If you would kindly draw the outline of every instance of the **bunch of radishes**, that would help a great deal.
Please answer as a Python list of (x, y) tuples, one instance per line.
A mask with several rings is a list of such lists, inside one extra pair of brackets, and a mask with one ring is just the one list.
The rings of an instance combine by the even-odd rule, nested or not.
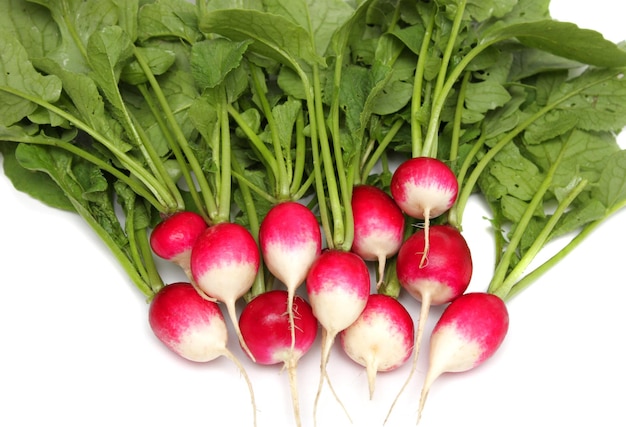
[[(243, 368), (226, 346), (226, 327), (219, 303), (223, 304), (232, 322), (242, 348), (252, 361), (261, 364), (283, 363), (289, 373), (295, 422), (301, 424), (296, 381), (296, 368), (299, 359), (310, 350), (321, 325), (322, 335), (320, 379), (315, 408), (324, 383), (328, 383), (338, 401), (326, 369), (331, 347), (337, 337), (348, 357), (366, 368), (372, 397), (376, 372), (393, 370), (406, 362), (413, 353), (413, 368), (398, 396), (409, 382), (416, 366), (425, 323), (431, 305), (449, 304), (434, 329), (430, 341), (430, 367), (424, 383), (419, 410), (420, 415), (431, 383), (442, 373), (464, 371), (475, 367), (493, 354), (504, 339), (508, 326), (507, 310), (502, 299), (487, 293), (466, 293), (472, 274), (472, 259), (467, 243), (458, 229), (444, 223), (431, 225), (430, 220), (444, 214), (455, 202), (459, 188), (455, 175), (444, 162), (431, 157), (415, 157), (401, 163), (393, 175), (389, 194), (373, 185), (355, 185), (351, 190), (351, 204), (354, 232), (350, 251), (330, 245), (324, 249), (320, 221), (309, 207), (294, 200), (276, 203), (262, 219), (257, 235), (233, 221), (208, 224), (195, 212), (181, 212), (165, 218), (151, 233), (151, 246), (156, 254), (179, 265), (187, 275), (190, 283), (166, 285), (151, 301), (150, 323), (156, 336), (179, 355), (193, 361), (208, 361), (222, 355), (234, 360), (245, 375)], [(393, 293), (385, 292), (384, 282), (386, 266), (392, 267), (402, 288), (422, 303), (417, 328), (408, 312)], [(284, 287), (260, 293), (247, 302), (237, 319), (236, 304), (251, 288), (257, 275), (266, 273), (265, 269)], [(373, 287), (368, 262), (377, 262), (374, 274), (377, 278)], [(296, 291), (304, 283), (307, 291), (300, 296)], [(385, 263), (393, 256), (395, 263)], [(254, 407), (254, 394), (249, 387)]]

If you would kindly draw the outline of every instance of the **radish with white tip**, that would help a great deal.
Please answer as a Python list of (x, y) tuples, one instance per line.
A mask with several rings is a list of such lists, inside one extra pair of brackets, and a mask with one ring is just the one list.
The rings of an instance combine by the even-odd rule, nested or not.
[(244, 367), (227, 347), (228, 337), (227, 327), (222, 313), (218, 304), (202, 297), (190, 283), (182, 282), (165, 285), (151, 300), (149, 310), (149, 324), (156, 337), (168, 348), (180, 356), (194, 362), (209, 362), (221, 356), (226, 357), (235, 363), (242, 374), (247, 384), (251, 398), (254, 420), (256, 426), (256, 405), (252, 386)]
[(398, 206), (408, 215), (414, 218), (424, 220), (426, 244), (421, 258), (420, 265), (424, 265), (427, 261), (430, 245), (429, 234), (430, 220), (439, 216), (448, 211), (456, 202), (459, 188), (458, 181), (453, 171), (443, 161), (430, 157), (414, 157), (401, 163), (393, 174), (390, 185), (391, 194)]
[[(322, 352), (320, 370), (320, 380), (314, 404), (314, 424), (316, 424), (316, 411), (324, 380), (328, 380), (326, 367), (332, 346), (337, 335), (357, 319), (365, 307), (370, 293), (370, 277), (368, 268), (363, 259), (354, 253), (336, 249), (327, 249), (317, 258), (311, 267), (307, 276), (306, 283), (307, 294), (315, 316), (322, 326)], [(330, 380), (328, 382), (334, 394)]]
[(357, 320), (340, 333), (340, 342), (344, 351), (352, 360), (366, 368), (370, 400), (373, 397), (377, 372), (389, 372), (401, 366), (410, 358), (414, 343), (414, 324), (412, 318), (406, 309), (396, 298), (382, 294), (371, 294), (363, 311)]
[(292, 343), (295, 345), (295, 325), (293, 313), (293, 300), (297, 289), (304, 281), (312, 264), (321, 252), (322, 239), (320, 227), (315, 216), (308, 207), (294, 201), (287, 201), (274, 205), (267, 213), (260, 224), (259, 233), (259, 245), (264, 262), (270, 272), (287, 287), (288, 295), (288, 311)]
[(192, 276), (190, 268), (190, 256), (193, 245), (198, 237), (208, 226), (204, 219), (197, 213), (190, 211), (180, 211), (164, 218), (164, 219), (155, 226), (150, 235), (150, 245), (154, 253), (158, 256), (174, 263), (183, 269), (187, 277), (191, 280)]
[(236, 311), (236, 301), (251, 289), (260, 265), (260, 254), (256, 241), (250, 232), (244, 227), (235, 223), (226, 222), (213, 225), (206, 229), (197, 239), (192, 249), (190, 261), (193, 278), (199, 289), (206, 297), (224, 303), (242, 347), (254, 361), (254, 357), (249, 351), (239, 329)]
[(434, 225), (429, 232), (433, 243), (430, 250), (427, 264), (422, 266), (420, 261), (426, 245), (425, 230), (421, 229), (416, 232), (407, 239), (399, 250), (396, 261), (396, 268), (398, 280), (403, 289), (422, 303), (415, 338), (412, 367), (409, 376), (395, 399), (387, 416), (387, 419), (398, 398), (409, 382), (416, 369), (424, 329), (431, 306), (449, 303), (464, 293), (467, 289), (470, 283), (473, 271), (473, 264), (470, 249), (465, 239), (459, 230), (449, 225)]
[[(283, 290), (273, 290), (260, 294), (253, 299), (244, 307), (240, 316), (239, 323), (242, 334), (258, 364), (266, 365), (283, 364), (288, 373), (295, 421), (297, 426), (301, 426), (301, 420), (297, 384), (297, 363), (311, 348), (316, 338), (319, 327), (311, 307), (304, 299), (296, 295), (290, 302), (288, 292)], [(290, 303), (295, 313), (293, 326), (286, 310)], [(291, 330), (295, 331), (295, 341), (292, 340)]]
[(383, 281), (386, 261), (390, 257), (396, 254), (403, 242), (405, 222), (404, 214), (392, 197), (381, 189), (371, 185), (362, 184), (354, 187), (351, 201), (354, 225), (354, 236), (351, 251), (357, 254), (367, 261), (378, 261), (378, 278), (375, 289), (379, 289)]
[(419, 406), (418, 418), (419, 422), (429, 391), (434, 381), (442, 374), (448, 372), (464, 372), (479, 366), (492, 356), (500, 346), (508, 332), (509, 318), (507, 307), (502, 299), (492, 294), (480, 292), (471, 292), (463, 295), (454, 300), (444, 311), (433, 329), (430, 340), (430, 357), (429, 366), (423, 385)]

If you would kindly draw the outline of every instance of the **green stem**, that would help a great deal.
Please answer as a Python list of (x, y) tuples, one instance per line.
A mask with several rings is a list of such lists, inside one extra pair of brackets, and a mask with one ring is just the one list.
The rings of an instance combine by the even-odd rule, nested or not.
[(290, 186), (285, 159), (282, 146), (280, 139), (279, 127), (276, 122), (262, 85), (258, 77), (259, 70), (254, 64), (250, 63), (251, 73), (253, 83), (264, 114), (270, 129), (270, 133), (273, 147), (277, 173), (276, 180), (276, 190), (275, 195), (279, 200), (283, 200), (289, 198), (289, 192)]
[[(450, 164), (454, 165), (458, 159), (458, 153), (460, 141), (462, 119), (467, 88), (471, 74), (470, 72), (466, 72), (464, 75), (459, 92), (456, 106), (452, 132), (450, 153), (449, 158)], [(456, 170), (456, 167), (452, 168)]]
[(338, 184), (345, 186), (345, 173), (342, 156), (338, 158), (333, 156), (325, 125), (321, 88), (321, 84), (319, 74), (319, 67), (314, 65), (313, 70), (314, 86), (314, 105), (315, 109), (314, 114), (317, 118), (322, 164), (332, 217), (332, 240), (328, 242), (328, 246), (334, 248), (342, 248), (345, 242), (345, 226), (342, 205), (342, 201)]
[[(166, 170), (164, 162), (157, 154), (144, 131), (140, 126), (135, 126), (138, 135), (142, 142), (141, 144), (142, 150), (145, 154), (146, 157), (150, 159), (151, 168), (153, 172), (158, 178), (169, 190), (172, 195), (175, 199), (179, 210), (184, 209), (184, 202), (178, 188)], [(130, 118), (135, 122), (134, 117), (129, 113)]]
[[(459, 188), (465, 188), (464, 180), (479, 151), (483, 148), (486, 138), (486, 134), (483, 129), (480, 136), (477, 141), (473, 144), (471, 149), (457, 173), (457, 179)], [(462, 229), (461, 219), (459, 213), (462, 212), (465, 207), (467, 199), (473, 190), (474, 184), (472, 184), (466, 196), (464, 193), (461, 201), (461, 196), (448, 212), (448, 223), (458, 229)]]
[(564, 156), (566, 144), (564, 144), (555, 160), (546, 174), (541, 184), (528, 204), (522, 216), (518, 222), (502, 257), (496, 268), (489, 286), (490, 292), (500, 292), (501, 287), (504, 286), (505, 280), (509, 274), (509, 270), (513, 257), (517, 252), (519, 243), (520, 243), (528, 225), (538, 208), (542, 205), (544, 196), (552, 184), (554, 176)]
[[(585, 188), (588, 184), (588, 180), (581, 180), (569, 193), (567, 197), (560, 202), (557, 208), (534, 241), (519, 261), (502, 282), (501, 284), (489, 288), (488, 291), (497, 295), (506, 300), (510, 295), (511, 289), (519, 283), (519, 279), (523, 274), (525, 270), (535, 258), (548, 241), (552, 231), (566, 210), (576, 198)], [(531, 285), (528, 281), (525, 286)], [(518, 288), (518, 292), (523, 288)]]
[(194, 202), (201, 215), (209, 222), (209, 219), (206, 213), (194, 180), (192, 176), (187, 162), (179, 146), (174, 139), (169, 129), (163, 120), (161, 115), (155, 105), (151, 95), (144, 84), (141, 84), (137, 86), (153, 115), (159, 127), (163, 133), (173, 154), (179, 166), (184, 179)]
[(566, 93), (560, 98), (545, 106), (530, 116), (516, 127), (501, 138), (492, 148), (488, 150), (476, 165), (466, 182), (463, 185), (456, 202), (456, 220), (459, 226), (461, 225), (465, 207), (480, 176), (490, 162), (505, 146), (537, 120), (559, 106), (570, 98), (577, 95), (587, 89), (608, 80), (614, 77), (611, 75), (590, 83), (573, 91)]
[(65, 119), (79, 129), (85, 132), (108, 149), (132, 175), (136, 176), (149, 190), (163, 207), (165, 211), (175, 211), (178, 206), (175, 200), (167, 189), (151, 174), (137, 162), (104, 136), (77, 117), (54, 105), (42, 99), (14, 89), (9, 87), (3, 86), (0, 90), (28, 100)]
[(397, 134), (404, 124), (404, 120), (400, 119), (396, 119), (389, 130), (384, 137), (380, 142), (377, 148), (369, 157), (367, 161), (363, 167), (361, 171), (361, 182), (366, 182), (367, 177), (371, 174), (371, 172), (376, 165), (382, 157), (387, 151), (389, 145), (393, 139)]
[(169, 208), (156, 199), (152, 193), (146, 189), (140, 181), (133, 179), (111, 164), (71, 143), (66, 142), (59, 139), (46, 137), (33, 137), (8, 139), (4, 137), (6, 142), (26, 143), (56, 147), (71, 153), (93, 164), (102, 170), (110, 174), (118, 180), (132, 189), (135, 193), (143, 198), (161, 213), (167, 213)]
[[(444, 54), (435, 85), (433, 96), (435, 100), (427, 134), (421, 153), (422, 156), (428, 156), (437, 157), (437, 136), (439, 125), (440, 114), (450, 89), (445, 88), (445, 82), (447, 77), (448, 65), (449, 65), (463, 19), (467, 0), (458, 0), (457, 9)], [(458, 80), (458, 75), (453, 81)]]
[(615, 207), (602, 218), (589, 223), (584, 226), (581, 231), (560, 250), (546, 261), (525, 276), (514, 284), (506, 295), (506, 301), (508, 301), (520, 292), (525, 289), (541, 277), (544, 273), (550, 269), (563, 259), (576, 248), (599, 226), (614, 213), (626, 206), (626, 199), (624, 202)]
[(277, 179), (279, 172), (279, 168), (276, 159), (258, 135), (251, 129), (238, 111), (231, 105), (228, 103), (226, 107), (228, 112), (252, 144), (255, 150), (259, 153), (262, 162), (275, 179)]
[(412, 150), (412, 157), (417, 157), (421, 154), (423, 149), (422, 132), (422, 126), (420, 118), (423, 114), (424, 105), (422, 103), (422, 93), (424, 76), (428, 55), (428, 51), (432, 36), (436, 14), (433, 13), (428, 23), (421, 46), (417, 61), (413, 87), (413, 93), (411, 105), (411, 128)]
[(302, 108), (301, 108), (296, 118), (296, 144), (294, 168), (291, 182), (290, 193), (296, 201), (302, 196), (297, 196), (302, 190), (302, 181), (303, 179), (306, 161), (306, 139), (304, 133), (304, 113)]
[(157, 293), (164, 285), (161, 275), (154, 261), (153, 254), (150, 244), (148, 234), (149, 236), (149, 232), (146, 228), (137, 229), (136, 236), (139, 250), (142, 255), (143, 264), (147, 273), (147, 278), (154, 293)]
[[(220, 179), (219, 196), (218, 213), (214, 220), (218, 222), (230, 221), (231, 205), (231, 189), (232, 185), (231, 164), (231, 147), (230, 132), (229, 117), (225, 100), (218, 108), (218, 117), (220, 121), (221, 144), (220, 153)], [(224, 99), (227, 97), (224, 93)]]
[(135, 48), (134, 53), (136, 58), (153, 90), (161, 108), (173, 132), (175, 139), (185, 156), (193, 172), (200, 190), (204, 197), (204, 203), (206, 210), (206, 215), (212, 219), (218, 214), (215, 199), (201, 166), (190, 147), (184, 134), (173, 113), (161, 88), (140, 50)]

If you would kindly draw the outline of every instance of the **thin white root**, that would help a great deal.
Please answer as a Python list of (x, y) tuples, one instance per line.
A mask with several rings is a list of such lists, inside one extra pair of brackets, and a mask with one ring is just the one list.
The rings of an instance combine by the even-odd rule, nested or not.
[(301, 427), (302, 425), (300, 410), (298, 390), (297, 383), (297, 359), (293, 355), (293, 351), (289, 360), (285, 361), (285, 366), (284, 366), (288, 373), (289, 379), (291, 398), (292, 396), (292, 405), (294, 416), (295, 421), (297, 427)]
[(426, 375), (426, 377), (422, 388), (419, 405), (417, 418), (416, 425), (419, 424), (429, 391), (434, 381), (440, 376), (440, 372), (436, 372), (430, 368)]
[(295, 349), (295, 344), (296, 340), (295, 335), (295, 329), (294, 310), (293, 306), (295, 295), (295, 286), (288, 286), (288, 314), (291, 336), (291, 352), (293, 353)]
[(235, 355), (226, 348), (223, 355), (233, 362), (237, 367), (241, 373), (248, 387), (250, 396), (253, 413), (253, 426), (257, 426), (257, 410), (255, 397), (253, 389), (252, 383), (244, 367), (238, 359), (234, 356)]
[(236, 309), (234, 301), (225, 301), (226, 306), (228, 314), (230, 319), (233, 324), (236, 334), (243, 349), (246, 353), (251, 359), (252, 361), (256, 363), (256, 359), (251, 352), (244, 339), (240, 329), (236, 313)]
[(425, 244), (423, 253), (420, 262), (419, 267), (422, 268), (427, 265), (429, 249), (430, 245), (429, 233), (430, 229), (430, 208), (426, 208), (424, 211), (424, 242)]
[(376, 284), (376, 290), (378, 291), (379, 289), (382, 285), (384, 281), (384, 276), (386, 263), (386, 259), (387, 259), (385, 254), (379, 254), (378, 257), (378, 280)]
[(416, 333), (415, 341), (412, 364), (410, 372), (406, 380), (398, 393), (394, 399), (385, 419), (382, 425), (386, 424), (397, 402), (412, 378), (416, 370), (419, 356), (424, 327), (427, 320), (430, 308), (431, 297), (429, 293), (422, 295), (422, 302), (420, 314), (418, 321), (418, 325)]
[(326, 368), (334, 339), (337, 333), (336, 332), (330, 333), (324, 328), (322, 328), (322, 341), (321, 339), (322, 352), (320, 368), (320, 378), (318, 388), (314, 402), (313, 416), (314, 426), (317, 426), (317, 409), (324, 381), (326, 380), (331, 391), (336, 400), (344, 411), (351, 424), (352, 424), (352, 420), (347, 410), (335, 391), (333, 386), (327, 373)]
[(366, 364), (366, 371), (368, 380), (369, 398), (372, 401), (375, 389), (375, 383), (377, 375), (377, 364), (375, 358), (371, 358), (374, 360), (369, 360)]

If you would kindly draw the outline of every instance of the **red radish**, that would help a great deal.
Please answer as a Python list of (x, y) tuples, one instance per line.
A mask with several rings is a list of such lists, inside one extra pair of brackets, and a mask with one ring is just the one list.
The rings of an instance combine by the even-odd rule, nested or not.
[(413, 349), (414, 339), (414, 323), (408, 311), (398, 300), (390, 296), (381, 294), (371, 294), (363, 311), (356, 321), (340, 333), (340, 340), (342, 347), (348, 356), (357, 363), (365, 367), (367, 371), (370, 400), (373, 396), (377, 372), (385, 372), (393, 370), (405, 363), (409, 358)]
[(351, 250), (367, 261), (378, 261), (378, 279), (376, 289), (380, 287), (384, 278), (384, 272), (387, 259), (397, 253), (403, 241), (405, 221), (402, 211), (392, 197), (377, 187), (363, 184), (354, 187), (351, 200), (354, 224), (354, 237)]
[(420, 264), (425, 264), (429, 251), (429, 232), (430, 220), (439, 216), (450, 209), (456, 201), (459, 185), (456, 177), (452, 170), (444, 163), (436, 158), (424, 157), (414, 157), (401, 163), (395, 171), (391, 179), (390, 188), (392, 196), (400, 208), (408, 215), (415, 218), (424, 220), (426, 243)]
[(396, 261), (396, 267), (398, 280), (403, 288), (412, 296), (421, 302), (421, 308), (415, 340), (415, 345), (412, 369), (398, 396), (400, 395), (410, 380), (416, 368), (420, 349), (423, 332), (431, 306), (449, 303), (464, 293), (468, 287), (472, 276), (473, 268), (471, 253), (466, 241), (459, 230), (449, 225), (434, 225), (430, 231), (430, 237), (433, 243), (430, 250), (427, 264), (422, 266), (419, 261), (426, 245), (425, 238), (426, 230), (419, 230), (408, 238), (399, 250)]
[(260, 254), (255, 240), (251, 233), (244, 227), (235, 223), (223, 222), (209, 227), (198, 237), (192, 249), (190, 262), (193, 279), (202, 293), (208, 297), (224, 303), (235, 329), (242, 347), (254, 361), (254, 357), (250, 353), (238, 327), (236, 308), (236, 301), (246, 293), (253, 285), (260, 263)]
[(480, 365), (493, 355), (500, 346), (507, 334), (509, 323), (509, 317), (507, 308), (503, 300), (493, 294), (478, 292), (464, 294), (457, 298), (445, 309), (432, 332), (430, 340), (430, 360), (421, 395), (418, 416), (418, 423), (421, 416), (428, 393), (433, 382), (442, 374), (446, 372), (463, 372), (474, 368)]
[(252, 403), (254, 418), (254, 422), (256, 426), (256, 406), (252, 386), (244, 367), (227, 347), (228, 336), (227, 327), (222, 313), (218, 304), (202, 297), (190, 283), (176, 282), (165, 286), (155, 295), (150, 304), (149, 311), (149, 324), (156, 337), (175, 353), (188, 360), (196, 362), (208, 362), (223, 355), (234, 362), (244, 377), (249, 389)]
[[(316, 260), (311, 267), (306, 279), (307, 294), (315, 316), (322, 326), (322, 353), (320, 371), (320, 381), (314, 405), (314, 423), (316, 423), (316, 410), (324, 380), (328, 379), (326, 368), (331, 349), (337, 334), (352, 324), (359, 316), (365, 307), (370, 293), (370, 275), (364, 260), (354, 253), (335, 249), (326, 249)], [(332, 391), (332, 385), (328, 382)]]
[[(258, 295), (245, 306), (240, 316), (239, 323), (242, 334), (258, 364), (269, 365), (283, 363), (288, 372), (295, 420), (297, 425), (301, 425), (296, 375), (297, 365), (301, 357), (309, 351), (315, 341), (318, 330), (318, 323), (309, 304), (301, 297), (295, 295), (291, 302), (295, 317), (295, 329), (292, 329), (291, 320), (286, 312), (289, 301), (288, 292), (283, 290), (273, 290)], [(295, 341), (292, 340), (291, 330), (295, 330)]]
[(153, 251), (157, 256), (170, 261), (180, 266), (183, 270), (189, 279), (191, 279), (190, 262), (190, 256), (192, 247), (195, 241), (198, 237), (208, 226), (204, 219), (197, 213), (190, 211), (181, 211), (165, 218), (161, 222), (155, 226), (150, 236), (150, 244)]
[(292, 304), (296, 290), (304, 281), (311, 265), (320, 254), (322, 241), (320, 227), (315, 216), (310, 209), (299, 203), (292, 201), (279, 203), (271, 208), (266, 215), (260, 225), (259, 232), (259, 244), (265, 264), (271, 273), (286, 286), (288, 293), (288, 311), (292, 343), (295, 343), (295, 333)]

